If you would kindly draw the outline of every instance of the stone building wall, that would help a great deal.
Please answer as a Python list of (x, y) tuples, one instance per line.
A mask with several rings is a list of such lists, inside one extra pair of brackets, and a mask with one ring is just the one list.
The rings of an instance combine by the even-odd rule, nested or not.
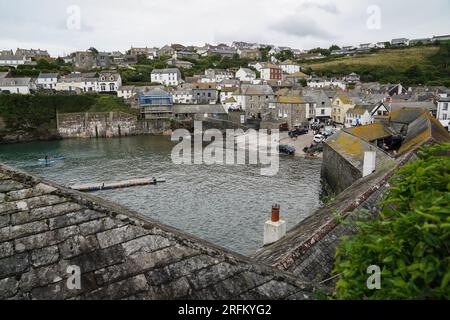
[(352, 185), (356, 181), (362, 177), (362, 172), (355, 167), (350, 163), (342, 156), (338, 153), (332, 148), (326, 144), (323, 144), (324, 149), (323, 156), (323, 162), (321, 174), (322, 178), (326, 185), (326, 189), (332, 190), (332, 194), (338, 194), (340, 193)]

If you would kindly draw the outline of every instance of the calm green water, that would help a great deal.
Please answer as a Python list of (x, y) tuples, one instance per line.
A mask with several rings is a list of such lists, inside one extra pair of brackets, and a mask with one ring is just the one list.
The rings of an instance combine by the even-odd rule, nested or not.
[[(272, 203), (280, 203), (283, 217), (291, 228), (304, 219), (320, 206), (320, 174), (321, 160), (281, 157), (279, 174), (274, 177), (265, 177), (260, 175), (260, 168), (253, 166), (211, 166), (203, 165), (181, 166), (172, 164), (170, 156), (173, 145), (169, 138), (146, 136), (116, 139), (69, 140), (0, 146), (0, 162), (31, 172), (64, 185), (89, 182), (99, 182), (153, 176), (167, 179), (167, 183), (152, 186), (99, 192), (96, 195), (123, 205), (159, 221), (243, 254), (251, 254), (262, 245), (264, 223), (270, 215)], [(64, 154), (66, 160), (47, 167), (38, 164), (37, 160), (45, 155)]]

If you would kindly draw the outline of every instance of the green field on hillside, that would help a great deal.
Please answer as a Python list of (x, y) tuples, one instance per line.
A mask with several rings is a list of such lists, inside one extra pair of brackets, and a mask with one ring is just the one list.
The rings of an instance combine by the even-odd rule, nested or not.
[(312, 71), (321, 76), (342, 76), (354, 72), (360, 74), (363, 82), (379, 81), (383, 83), (395, 83), (400, 82), (406, 85), (418, 85), (422, 84), (433, 85), (441, 85), (450, 86), (450, 71), (449, 67), (450, 57), (450, 45), (446, 44), (438, 46), (427, 46), (399, 49), (391, 49), (381, 50), (368, 54), (351, 57), (346, 57), (330, 58), (325, 61), (319, 61), (309, 62), (301, 65), (308, 70)]

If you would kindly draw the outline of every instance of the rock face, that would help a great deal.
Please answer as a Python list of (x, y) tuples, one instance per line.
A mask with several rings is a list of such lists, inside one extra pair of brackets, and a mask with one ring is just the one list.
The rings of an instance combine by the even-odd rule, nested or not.
[(122, 207), (94, 197), (69, 190), (57, 185), (5, 166), (0, 166), (0, 299), (225, 299), (311, 299), (313, 290), (312, 284), (283, 271), (249, 259), (141, 216)]

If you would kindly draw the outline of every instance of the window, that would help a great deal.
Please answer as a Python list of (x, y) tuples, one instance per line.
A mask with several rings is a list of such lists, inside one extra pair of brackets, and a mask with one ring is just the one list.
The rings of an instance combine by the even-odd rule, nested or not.
[(447, 120), (448, 118), (447, 114), (443, 114), (443, 119), (441, 120)]
[(448, 111), (448, 106), (449, 104), (448, 103), (444, 103), (443, 106), (443, 111)]
[(110, 91), (115, 91), (115, 87), (114, 83), (110, 83), (109, 87), (110, 85)]
[(102, 83), (104, 84), (101, 84), (101, 91), (106, 91), (106, 84)]
[(325, 110), (323, 108), (321, 111), (321, 115), (325, 115)]

